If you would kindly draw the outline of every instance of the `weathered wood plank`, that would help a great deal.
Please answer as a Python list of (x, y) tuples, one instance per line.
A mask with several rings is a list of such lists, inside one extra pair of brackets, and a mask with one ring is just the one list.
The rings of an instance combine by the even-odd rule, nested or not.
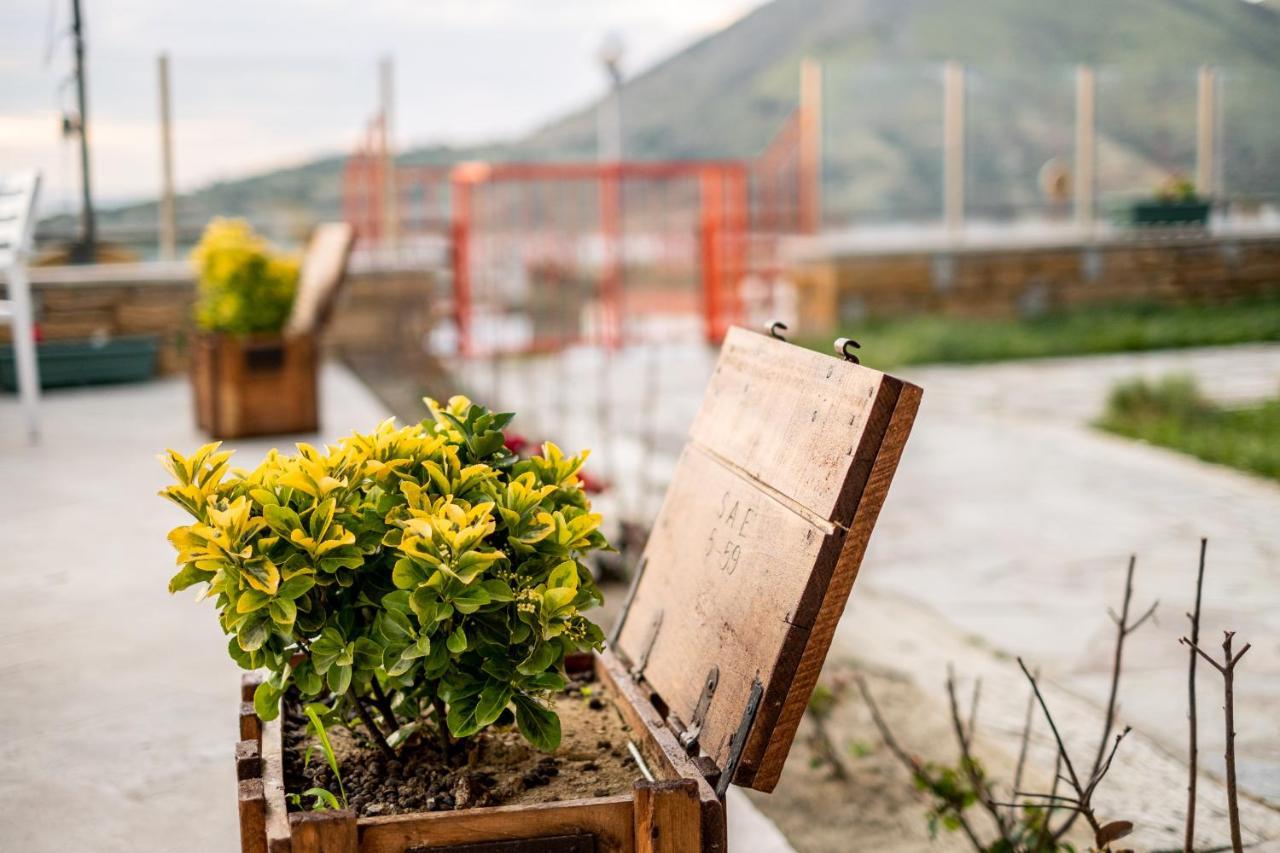
[(611, 650), (607, 649), (596, 657), (598, 676), (615, 700), (615, 705), (638, 739), (637, 746), (656, 780), (694, 779), (696, 783), (702, 818), (702, 849), (708, 853), (723, 853), (727, 846), (725, 816), (723, 805), (701, 770), (678, 743), (675, 734), (666, 725), (662, 716), (627, 673), (621, 662)]
[[(696, 733), (699, 749), (738, 783), (772, 787), (827, 650), (915, 412), (919, 389), (873, 370), (735, 328), (731, 332), (643, 555), (645, 566), (617, 634), (616, 650), (667, 710), (667, 722), (688, 738)], [(895, 453), (883, 448), (892, 423), (898, 445)]]
[(265, 825), (266, 815), (266, 806), (263, 779), (257, 778), (240, 781), (238, 785), (238, 802), (241, 849), (242, 853), (267, 853), (268, 848)]
[(244, 701), (239, 704), (239, 734), (240, 740), (247, 740), (260, 741), (262, 736), (261, 723), (251, 701)]
[(718, 685), (702, 720), (700, 745), (720, 769), (728, 766), (732, 737), (739, 727), (755, 683), (771, 684), (782, 649), (799, 649), (797, 635), (816, 615), (818, 601), (806, 602), (804, 596), (815, 562), (835, 563), (844, 532), (827, 524), (824, 528), (716, 460), (695, 444), (683, 453), (646, 549), (647, 571), (636, 591), (617, 643), (633, 667), (644, 661), (643, 678), (685, 727), (691, 724), (710, 668), (718, 667)]
[(637, 853), (688, 853), (702, 849), (700, 804), (697, 784), (692, 778), (662, 782), (639, 782), (635, 789), (635, 832)]
[(449, 812), (420, 813), (358, 819), (359, 853), (402, 853), (411, 848), (449, 845), (586, 833), (596, 835), (598, 853), (634, 853), (633, 793), (605, 798), (482, 808)]
[(261, 745), (263, 772), (264, 795), (266, 800), (266, 836), (269, 853), (291, 853), (291, 837), (289, 819), (285, 797), (285, 785), (283, 775), (282, 719), (278, 716), (275, 720), (264, 723)]
[(262, 767), (260, 745), (258, 741), (250, 739), (238, 741), (235, 750), (236, 769), (238, 781), (244, 781), (249, 779), (262, 777)]
[(865, 468), (859, 472), (856, 450), (874, 409), (872, 405), (884, 383), (897, 384), (890, 376), (738, 328), (730, 329), (691, 432), (692, 440), (826, 520), (846, 526), (857, 496), (849, 479), (865, 475)]
[[(756, 768), (744, 763), (735, 781), (758, 790), (772, 791), (777, 783), (800, 721), (819, 676), (857, 575), (875, 523), (886, 496), (921, 400), (921, 390), (916, 386), (904, 384), (889, 421), (884, 437), (831, 578), (828, 582), (819, 612), (809, 632), (781, 711), (769, 730), (753, 732), (753, 737), (766, 741), (763, 756)], [(748, 752), (754, 752), (749, 744)]]
[(291, 836), (292, 853), (357, 853), (357, 829), (355, 812), (348, 810), (316, 812), (296, 812), (289, 816)]

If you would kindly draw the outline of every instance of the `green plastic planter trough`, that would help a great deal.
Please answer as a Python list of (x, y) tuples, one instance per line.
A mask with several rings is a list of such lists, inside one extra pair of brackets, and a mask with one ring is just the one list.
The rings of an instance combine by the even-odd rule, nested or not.
[[(38, 345), (38, 361), (41, 386), (47, 388), (147, 380), (155, 374), (159, 340), (154, 336), (127, 336), (98, 341), (66, 341), (44, 342)], [(16, 390), (16, 367), (12, 345), (0, 346), (0, 387), (7, 391)]]
[(1133, 225), (1140, 227), (1181, 226), (1205, 226), (1208, 221), (1211, 206), (1209, 202), (1193, 201), (1180, 202), (1168, 201), (1145, 201), (1135, 203), (1131, 209), (1131, 220)]

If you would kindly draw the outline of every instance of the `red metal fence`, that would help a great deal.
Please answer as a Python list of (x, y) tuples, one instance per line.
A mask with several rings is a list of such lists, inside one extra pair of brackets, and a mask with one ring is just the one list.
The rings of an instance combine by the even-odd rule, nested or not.
[(719, 341), (732, 323), (753, 322), (773, 313), (779, 272), (779, 241), (787, 235), (812, 232), (817, 226), (816, 123), (801, 108), (786, 124), (762, 156), (754, 160), (587, 163), (465, 163), (452, 167), (399, 165), (389, 156), (381, 123), (375, 120), (344, 172), (343, 210), (363, 246), (404, 246), (432, 238), (447, 238), (451, 251), (453, 306), (459, 352), (464, 356), (551, 351), (582, 342), (614, 348), (630, 342), (681, 335)]

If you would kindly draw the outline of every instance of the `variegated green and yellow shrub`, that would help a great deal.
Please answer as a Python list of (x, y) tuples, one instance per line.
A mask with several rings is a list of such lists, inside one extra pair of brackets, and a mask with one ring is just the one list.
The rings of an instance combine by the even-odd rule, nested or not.
[(191, 257), (197, 276), (197, 298), (194, 312), (197, 325), (204, 331), (238, 334), (271, 333), (280, 331), (286, 323), (294, 302), (300, 270), (297, 258), (277, 251), (244, 220), (215, 218), (207, 226)]
[(204, 583), (218, 610), (231, 657), (244, 669), (266, 668), (271, 673), (254, 698), (263, 719), (275, 717), (283, 691), (292, 684), (309, 700), (327, 701), (339, 717), (348, 702), (377, 738), (395, 745), (429, 721), (459, 739), (513, 718), (523, 736), (540, 749), (553, 750), (560, 740), (559, 720), (548, 700), (564, 686), (563, 663), (566, 654), (601, 647), (603, 632), (582, 613), (602, 600), (582, 559), (592, 550), (608, 547), (577, 476), (587, 453), (567, 457), (549, 442), (538, 455), (522, 460), (505, 447), (503, 429), (511, 419), (455, 396), (444, 408), (428, 399), (432, 418), (402, 428), (387, 420), (369, 434), (353, 434), (323, 451), (301, 443), (293, 457), (272, 451), (253, 471), (230, 468), (230, 454), (211, 443), (187, 458), (171, 451), (161, 459), (176, 482), (161, 492), (196, 519), (170, 533), (180, 569), (170, 582), (171, 592)]

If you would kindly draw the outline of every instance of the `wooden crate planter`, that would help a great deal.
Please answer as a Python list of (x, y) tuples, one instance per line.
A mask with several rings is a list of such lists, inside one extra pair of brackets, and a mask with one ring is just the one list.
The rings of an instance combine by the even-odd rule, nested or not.
[(833, 637), (918, 407), (921, 389), (872, 370), (739, 329), (731, 329), (606, 651), (572, 666), (591, 666), (633, 734), (648, 777), (618, 795), (548, 803), (362, 818), (349, 811), (287, 813), (285, 799), (280, 718), (264, 725), (252, 711), (253, 677), (243, 684), (237, 764), (243, 853), (678, 853), (726, 851), (724, 795), (730, 782), (768, 792), (775, 787)]
[(299, 275), (297, 296), (282, 334), (240, 336), (216, 333), (200, 333), (194, 339), (192, 357), (192, 382), (197, 426), (215, 438), (226, 439), (262, 435), (317, 432), (318, 428), (318, 338), (332, 313), (339, 288), (343, 285), (355, 231), (347, 223), (325, 223), (314, 228)]
[(315, 432), (318, 427), (317, 344), (313, 334), (257, 336), (237, 336), (205, 333), (194, 338), (192, 356), (192, 382), (197, 424), (202, 430), (219, 439), (260, 435)]

